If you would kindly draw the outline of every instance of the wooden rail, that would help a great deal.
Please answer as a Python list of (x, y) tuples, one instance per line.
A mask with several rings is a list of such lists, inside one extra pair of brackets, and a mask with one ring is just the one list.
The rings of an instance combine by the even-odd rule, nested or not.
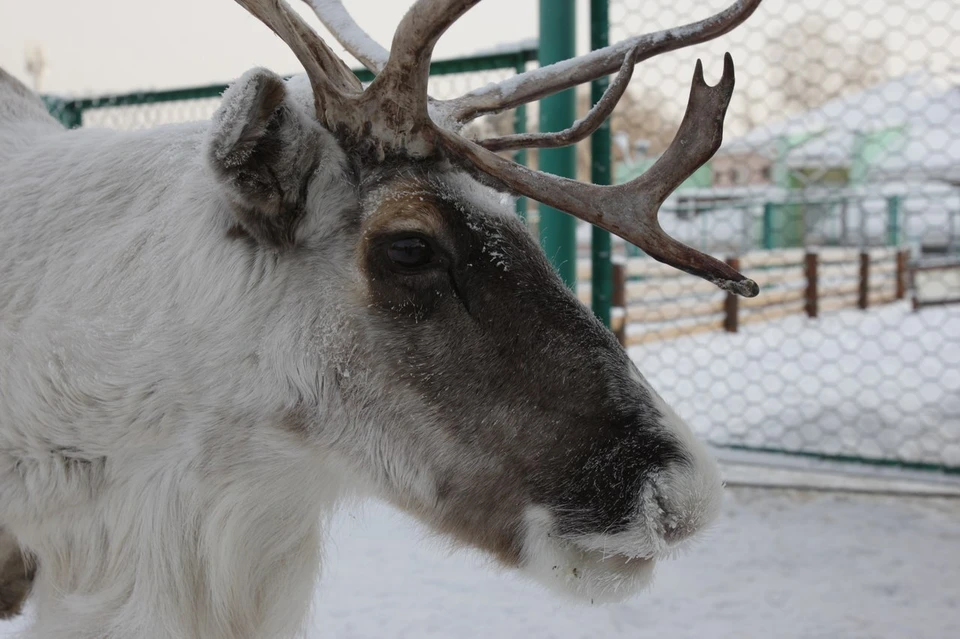
[[(917, 264), (912, 265), (909, 269), (910, 288), (913, 290), (912, 305), (914, 312), (924, 307), (954, 304), (960, 303), (960, 260), (951, 260)], [(935, 297), (923, 297), (926, 286), (917, 280), (929, 279), (924, 275), (929, 275), (932, 281), (930, 288), (934, 290), (940, 289), (939, 295)]]
[[(696, 279), (648, 259), (636, 258), (614, 265), (613, 307), (617, 308), (614, 330), (623, 345), (633, 345), (683, 336), (706, 331), (738, 332), (741, 326), (799, 314), (815, 319), (825, 313), (848, 308), (868, 309), (873, 306), (890, 303), (904, 298), (908, 287), (909, 263), (907, 252), (890, 248), (863, 250), (831, 247), (812, 251), (797, 249), (756, 252), (728, 258), (727, 263), (755, 279), (762, 288), (757, 298), (743, 298), (719, 291), (710, 283)], [(581, 290), (581, 298), (589, 297), (589, 289)]]

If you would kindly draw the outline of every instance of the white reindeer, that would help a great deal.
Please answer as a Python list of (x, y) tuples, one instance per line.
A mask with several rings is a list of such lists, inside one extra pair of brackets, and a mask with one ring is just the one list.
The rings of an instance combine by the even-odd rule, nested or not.
[[(707, 526), (718, 510), (722, 482), (706, 449), (637, 371), (613, 337), (557, 278), (538, 246), (511, 211), (505, 191), (532, 197), (613, 231), (661, 260), (744, 295), (756, 295), (756, 284), (719, 262), (680, 244), (660, 232), (655, 216), (664, 197), (717, 150), (734, 78), (729, 56), (719, 86), (707, 87), (698, 68), (677, 140), (650, 171), (628, 185), (601, 187), (548, 176), (517, 165), (490, 150), (569, 144), (594, 130), (621, 96), (635, 61), (724, 34), (749, 16), (760, 0), (743, 0), (699, 23), (641, 37), (444, 102), (426, 93), (430, 55), (441, 33), (478, 0), (417, 0), (399, 26), (389, 55), (358, 28), (337, 0), (311, 3), (341, 42), (378, 75), (367, 89), (283, 0), (237, 0), (293, 48), (307, 74), (287, 82), (264, 68), (251, 70), (232, 85), (212, 121), (132, 133), (62, 128), (24, 86), (0, 71), (0, 554), (0, 606), (15, 615), (29, 591), (36, 618), (28, 637), (48, 639), (242, 639), (291, 637), (302, 631), (319, 570), (325, 523), (344, 497), (376, 494), (461, 544), (477, 547), (555, 588), (589, 598), (619, 599), (649, 581), (656, 559)], [(608, 93), (584, 121), (562, 133), (470, 141), (457, 133), (466, 122), (620, 70)]]

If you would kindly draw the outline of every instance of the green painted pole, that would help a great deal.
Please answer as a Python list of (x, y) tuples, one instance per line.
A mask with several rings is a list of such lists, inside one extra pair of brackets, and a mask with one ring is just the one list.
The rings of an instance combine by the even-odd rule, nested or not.
[(763, 215), (762, 244), (764, 249), (771, 250), (774, 246), (774, 205), (771, 201), (764, 204)]
[(888, 240), (888, 246), (899, 246), (900, 227), (899, 222), (900, 196), (890, 196), (887, 201), (888, 221), (887, 220)]
[[(522, 104), (516, 108), (514, 115), (514, 133), (525, 133), (527, 129), (527, 111), (526, 104)], [(516, 201), (516, 210), (519, 216), (525, 221), (527, 217), (527, 199), (524, 197), (518, 197)], [(515, 153), (514, 160), (521, 165), (527, 165), (528, 159), (527, 149), (520, 149)], [(526, 60), (522, 55), (517, 62), (515, 68), (515, 73), (520, 74), (526, 70)]]
[[(575, 56), (575, 0), (539, 0), (539, 63), (541, 67)], [(576, 222), (574, 218), (553, 208), (541, 204), (539, 233), (541, 246), (564, 282), (571, 288), (575, 290), (577, 277), (576, 260)], [(574, 89), (569, 89), (540, 100), (540, 132), (560, 131), (571, 126), (575, 119), (576, 106)], [(539, 150), (539, 168), (548, 173), (571, 178), (576, 178), (576, 149), (572, 146), (561, 148)]]
[(83, 109), (74, 101), (62, 102), (58, 104), (58, 111), (55, 115), (66, 128), (71, 129), (82, 127), (83, 113)]
[[(609, 328), (611, 324), (612, 272), (611, 255), (611, 238), (608, 232), (594, 225), (592, 229), (591, 244), (591, 307), (595, 315)], [(593, 183), (607, 185), (611, 183), (611, 137), (610, 120), (608, 119), (591, 135), (591, 179)], [(591, 0), (590, 7), (591, 41), (590, 45), (592, 50), (608, 46), (609, 24), (609, 0)], [(605, 76), (591, 83), (591, 103), (596, 104), (601, 98), (609, 83), (608, 77)]]

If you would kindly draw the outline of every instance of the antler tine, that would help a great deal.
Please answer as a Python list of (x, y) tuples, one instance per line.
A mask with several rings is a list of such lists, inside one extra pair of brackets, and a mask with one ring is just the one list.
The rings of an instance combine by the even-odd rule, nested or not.
[(608, 118), (624, 94), (632, 76), (635, 64), (634, 59), (636, 49), (625, 57), (617, 76), (604, 92), (600, 99), (588, 112), (585, 117), (577, 121), (569, 128), (559, 132), (517, 134), (479, 140), (478, 144), (491, 151), (502, 151), (526, 148), (554, 148), (574, 144), (586, 138), (599, 128), (602, 123)]
[(446, 119), (461, 125), (485, 114), (503, 111), (616, 72), (629, 52), (636, 51), (634, 63), (638, 63), (656, 55), (711, 40), (728, 32), (746, 20), (758, 7), (762, 0), (738, 0), (726, 9), (706, 19), (682, 26), (627, 39), (605, 48), (568, 60), (520, 74), (498, 84), (482, 87), (455, 99), (439, 103), (436, 108), (443, 113)]
[(313, 10), (323, 24), (343, 47), (369, 70), (375, 74), (381, 72), (389, 57), (389, 52), (358, 25), (349, 12), (344, 6), (341, 0), (304, 0)]
[(605, 229), (640, 247), (655, 259), (712, 282), (721, 288), (746, 297), (754, 297), (759, 291), (757, 284), (726, 264), (677, 241), (663, 231), (657, 218), (660, 206), (669, 194), (685, 179), (708, 160), (721, 144), (723, 120), (734, 86), (734, 69), (731, 55), (725, 54), (723, 77), (713, 88), (705, 84), (701, 63), (697, 64), (686, 112), (676, 137), (662, 157), (645, 173), (631, 182), (614, 186), (599, 186), (537, 172), (500, 156), (452, 132), (437, 128), (437, 136), (451, 159), (489, 176), (509, 189), (566, 212)]
[(663, 201), (718, 150), (722, 143), (724, 117), (735, 86), (735, 72), (732, 55), (725, 53), (723, 73), (717, 85), (711, 87), (705, 83), (702, 61), (697, 61), (692, 81), (686, 110), (675, 138), (657, 161), (643, 174), (630, 183), (633, 190), (641, 190), (652, 195), (658, 208)]
[[(406, 13), (395, 33), (389, 58), (382, 71), (364, 93), (364, 99), (369, 111), (379, 113), (388, 120), (385, 124), (393, 129), (393, 138), (398, 139), (406, 138), (408, 133), (421, 129), (429, 129), (428, 98), (427, 88), (431, 56), (436, 43), (447, 28), (481, 0), (418, 0)], [(420, 150), (406, 146), (404, 150), (417, 154)]]
[(353, 73), (306, 23), (282, 0), (236, 0), (240, 5), (266, 25), (289, 46), (303, 66), (312, 86), (318, 118), (325, 124), (333, 124), (337, 119), (336, 114), (343, 112), (347, 98), (357, 96), (363, 87)]

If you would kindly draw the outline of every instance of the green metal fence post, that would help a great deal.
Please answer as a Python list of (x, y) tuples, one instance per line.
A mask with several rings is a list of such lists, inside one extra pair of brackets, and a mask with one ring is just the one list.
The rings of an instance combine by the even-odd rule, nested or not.
[[(591, 246), (591, 307), (595, 315), (609, 328), (611, 324), (612, 266), (611, 261), (611, 238), (608, 232), (594, 225), (592, 229)], [(591, 179), (594, 184), (611, 184), (611, 139), (610, 120), (608, 119), (591, 135)], [(609, 0), (590, 0), (591, 48), (593, 50), (608, 46), (609, 20), (608, 14)], [(605, 76), (591, 83), (591, 104), (597, 104), (609, 84), (609, 79)]]
[[(575, 0), (539, 0), (539, 31), (540, 35), (539, 62), (541, 67), (575, 56)], [(576, 285), (577, 269), (576, 222), (573, 217), (545, 205), (540, 205), (540, 224), (539, 231), (541, 246), (565, 283), (573, 289)], [(569, 89), (540, 100), (540, 131), (545, 132), (561, 131), (574, 123), (576, 107), (574, 89)], [(542, 149), (539, 153), (539, 168), (548, 173), (571, 178), (576, 177), (576, 149), (572, 146), (554, 149)]]
[[(522, 104), (516, 108), (514, 115), (514, 133), (525, 133), (527, 129), (527, 111), (526, 104)], [(516, 210), (519, 216), (526, 222), (527, 210), (527, 199), (524, 197), (518, 197), (516, 201)], [(515, 153), (514, 160), (521, 165), (526, 165), (528, 161), (527, 153), (527, 149), (520, 149)], [(515, 72), (519, 74), (524, 72), (526, 68), (526, 59), (521, 55), (519, 57), (515, 67)]]
[(892, 196), (887, 198), (887, 208), (888, 218), (887, 222), (888, 242), (888, 246), (897, 246), (899, 243), (899, 220), (900, 196)]
[(771, 202), (764, 203), (763, 216), (762, 241), (763, 248), (768, 250), (774, 248), (774, 232), (773, 228), (774, 218), (774, 209), (775, 205)]
[(74, 101), (60, 101), (55, 105), (56, 112), (55, 116), (66, 128), (71, 129), (82, 126), (82, 117), (83, 109), (81, 105)]

